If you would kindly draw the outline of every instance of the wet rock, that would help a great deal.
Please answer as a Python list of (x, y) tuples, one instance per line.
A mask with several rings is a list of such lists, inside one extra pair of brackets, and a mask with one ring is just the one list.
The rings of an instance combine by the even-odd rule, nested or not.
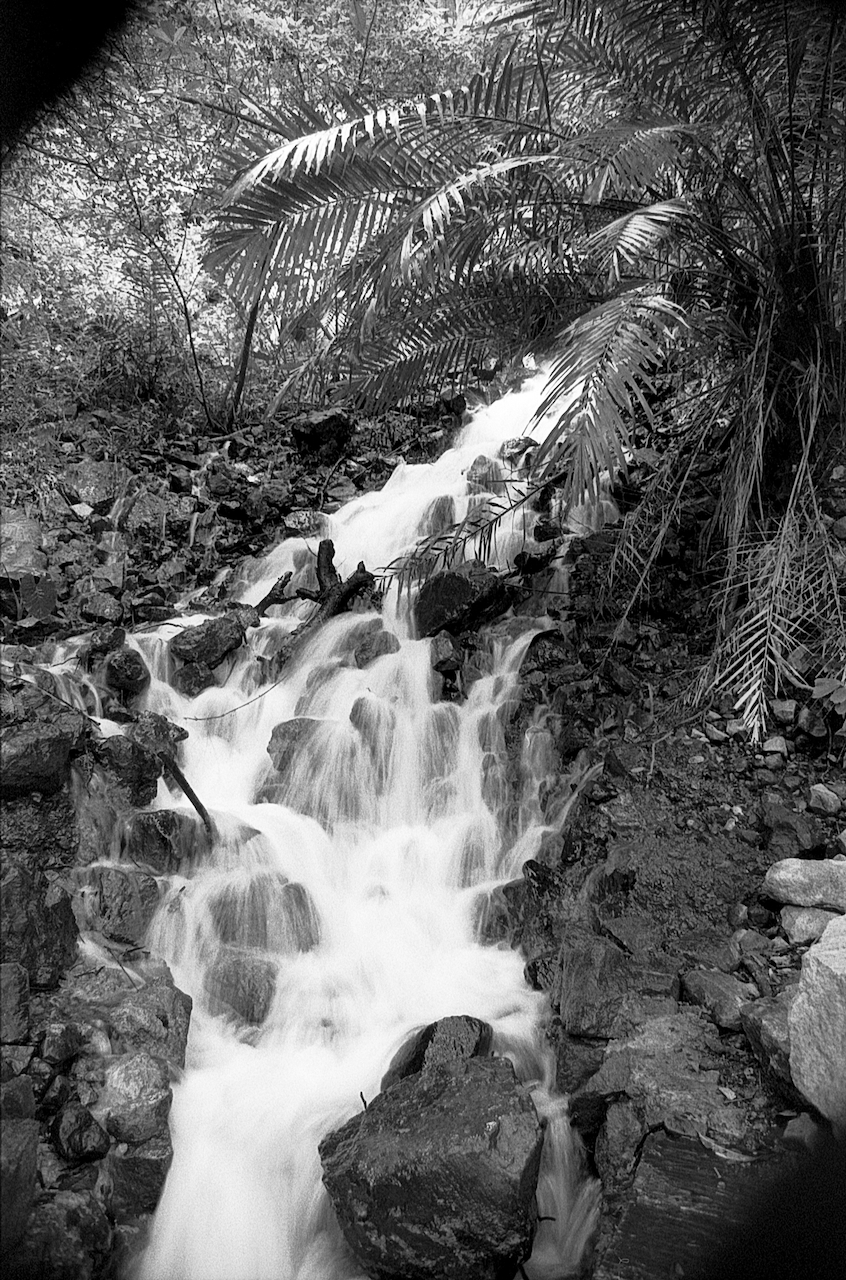
[(0, 1117), (4, 1121), (8, 1119), (32, 1119), (35, 1115), (35, 1099), (31, 1078), (22, 1074), (0, 1084)]
[(836, 1132), (846, 1134), (846, 968), (846, 918), (840, 918), (829, 925), (820, 941), (811, 947), (803, 958), (798, 993), (789, 1010), (790, 1046), (790, 1069), (794, 1083), (808, 1101), (830, 1120)]
[(529, 644), (520, 666), (520, 678), (525, 681), (538, 672), (546, 675), (557, 672), (560, 668), (572, 665), (576, 658), (572, 643), (558, 631), (549, 630), (537, 634)]
[(455, 634), (501, 612), (507, 607), (510, 596), (510, 588), (503, 578), (477, 560), (431, 577), (422, 585), (414, 606), (415, 624), (420, 637), (431, 637), (443, 630)]
[(741, 1030), (741, 1008), (758, 994), (755, 988), (724, 973), (699, 969), (690, 971), (683, 976), (682, 983), (684, 992), (690, 1002), (707, 1010), (717, 1025), (724, 1030)]
[(318, 720), (304, 717), (300, 717), (280, 723), (274, 728), (267, 749), (277, 773), (283, 774), (287, 772), (293, 762), (295, 755), (307, 745), (310, 739), (320, 726), (322, 722)]
[(543, 1134), (529, 1095), (516, 1082), (511, 1064), (503, 1059), (472, 1059), (447, 1069), (425, 1072), (400, 1081), (372, 1101), (366, 1110), (323, 1139), (319, 1146), (324, 1181), (344, 1235), (358, 1263), (370, 1276), (408, 1280), (498, 1280), (511, 1275), (530, 1252), (536, 1219), (535, 1193)]
[(462, 663), (462, 655), (452, 636), (446, 631), (439, 633), (432, 638), (430, 649), (430, 657), (432, 668), (440, 674), (452, 674), (460, 670)]
[(76, 1021), (49, 1021), (45, 1028), (40, 1048), (40, 1056), (46, 1062), (55, 1067), (61, 1067), (78, 1054), (85, 1044), (85, 1033)]
[(84, 1162), (99, 1159), (106, 1155), (110, 1146), (110, 1137), (86, 1108), (77, 1103), (72, 1103), (67, 1106), (55, 1117), (50, 1129), (51, 1137), (58, 1153), (63, 1158), (72, 1162)]
[(118, 1142), (141, 1143), (163, 1130), (171, 1099), (168, 1066), (162, 1059), (140, 1052), (120, 1056), (106, 1062), (104, 1070), (104, 1088), (92, 1110), (95, 1117)]
[(502, 471), (498, 464), (492, 459), (485, 455), (478, 455), (465, 472), (469, 492), (499, 492), (502, 488)]
[(192, 1007), (191, 997), (174, 986), (172, 978), (153, 978), (138, 990), (131, 990), (110, 1013), (109, 1020), (116, 1053), (143, 1052), (179, 1067), (183, 1067)]
[(141, 945), (158, 906), (159, 896), (158, 884), (154, 877), (139, 871), (116, 867), (96, 867), (86, 873), (85, 907), (89, 925), (113, 940)]
[(488, 1023), (468, 1015), (446, 1017), (426, 1026), (409, 1038), (394, 1056), (381, 1082), (380, 1089), (384, 1091), (398, 1081), (424, 1070), (429, 1070), (461, 1060), (487, 1056), (491, 1048), (492, 1030)]
[(4, 1254), (13, 1248), (23, 1235), (35, 1195), (39, 1125), (35, 1120), (21, 1119), (8, 1119), (0, 1127), (0, 1216)]
[(29, 1032), (29, 976), (26, 968), (16, 962), (0, 963), (0, 1042), (7, 1044), (26, 1042)]
[(93, 743), (93, 755), (108, 777), (125, 789), (128, 798), (134, 806), (143, 807), (151, 803), (157, 794), (158, 779), (162, 772), (161, 762), (124, 734), (117, 734), (108, 738)]
[(158, 713), (149, 711), (141, 711), (127, 727), (125, 733), (131, 740), (153, 756), (163, 756), (169, 759), (175, 759), (179, 744), (187, 739), (189, 735), (187, 730)]
[(123, 617), (123, 609), (118, 600), (102, 591), (96, 591), (83, 598), (80, 604), (80, 613), (86, 620), (101, 624), (119, 624)]
[(188, 698), (195, 698), (206, 689), (214, 686), (217, 682), (211, 668), (204, 662), (188, 662), (173, 675), (171, 682), (173, 688), (181, 695)]
[(103, 678), (107, 687), (118, 692), (124, 692), (132, 696), (139, 694), (146, 688), (150, 681), (150, 673), (141, 655), (135, 649), (125, 646), (115, 650), (108, 655), (104, 663)]
[(320, 925), (311, 897), (303, 885), (290, 882), (281, 873), (257, 872), (245, 879), (236, 880), (225, 886), (209, 903), (209, 912), (221, 943), (261, 949), (286, 954), (310, 950), (318, 944), (320, 937)]
[(172, 655), (185, 663), (202, 663), (211, 669), (217, 667), (225, 657), (240, 647), (244, 639), (244, 632), (238, 620), (232, 614), (213, 618), (199, 625), (185, 628), (171, 640), (169, 648)]
[(169, 1131), (165, 1129), (144, 1142), (129, 1146), (121, 1144), (111, 1150), (107, 1167), (112, 1181), (111, 1208), (118, 1220), (134, 1218), (155, 1211), (172, 1159), (172, 1146)]
[(13, 865), (4, 868), (0, 893), (0, 962), (17, 962), (28, 971), (31, 984), (39, 988), (53, 988), (76, 957), (78, 931), (69, 894), (60, 884), (48, 882), (43, 875), (33, 875)]
[(32, 1214), (26, 1231), (13, 1260), (12, 1280), (92, 1280), (101, 1274), (110, 1250), (112, 1231), (100, 1202), (91, 1191), (61, 1190), (50, 1199), (38, 1205), (38, 1211)]
[(398, 638), (394, 634), (383, 629), (376, 629), (368, 634), (358, 645), (354, 652), (354, 660), (358, 668), (365, 668), (380, 657), (398, 652), (401, 646)]
[(303, 415), (291, 424), (292, 437), (297, 447), (307, 453), (316, 454), (319, 461), (325, 464), (331, 464), (340, 458), (350, 441), (354, 430), (353, 421), (347, 413), (338, 409), (318, 409)]
[(813, 785), (810, 789), (808, 806), (811, 812), (827, 816), (836, 816), (842, 808), (842, 802), (839, 796), (828, 787), (821, 783)]
[(126, 861), (149, 868), (156, 873), (171, 874), (194, 856), (205, 840), (204, 830), (191, 812), (175, 809), (161, 809), (129, 815), (124, 825), (121, 840), (121, 855)]
[(779, 914), (780, 922), (789, 942), (794, 945), (801, 945), (818, 941), (830, 922), (838, 918), (837, 913), (820, 908), (808, 907), (784, 906)]
[(3, 725), (0, 729), (0, 788), (5, 797), (31, 792), (55, 792), (67, 780), (70, 755), (81, 746), (87, 726), (85, 717), (30, 684), (25, 684), (4, 703)]
[(249, 1026), (259, 1026), (265, 1021), (272, 1005), (276, 983), (276, 965), (269, 959), (256, 952), (243, 949), (228, 948), (213, 963), (206, 977), (205, 988), (207, 1006), (212, 1014), (235, 1019)]
[(799, 906), (833, 908), (839, 912), (846, 912), (846, 861), (833, 860), (811, 860), (788, 858), (776, 863), (767, 870), (761, 893), (779, 902)]
[(788, 1017), (790, 1008), (797, 994), (797, 988), (793, 987), (774, 997), (764, 997), (743, 1006), (741, 1013), (742, 1027), (756, 1056), (770, 1079), (782, 1086), (792, 1087), (792, 1079), (790, 1071), (790, 1034)]
[(126, 632), (123, 627), (107, 624), (97, 628), (92, 632), (87, 645), (80, 653), (87, 670), (91, 670), (110, 653), (119, 649), (125, 645)]

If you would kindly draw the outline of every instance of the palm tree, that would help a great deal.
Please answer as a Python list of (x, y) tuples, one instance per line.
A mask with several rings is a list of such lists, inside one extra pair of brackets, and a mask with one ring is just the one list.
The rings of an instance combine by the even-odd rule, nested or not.
[(624, 524), (614, 569), (632, 577), (632, 601), (644, 590), (699, 457), (721, 460), (709, 549), (721, 569), (714, 646), (704, 685), (730, 688), (755, 735), (764, 727), (767, 692), (823, 674), (846, 685), (843, 558), (819, 512), (818, 474), (844, 442), (846, 254), (846, 23), (833, 6), (777, 0), (532, 0), (523, 8), (503, 4), (504, 36), (487, 68), (461, 89), (375, 110), (347, 99), (331, 114), (305, 106), (269, 120), (277, 144), (261, 129), (228, 158), (231, 177), (216, 220), (212, 260), (253, 315), (270, 295), (287, 316), (290, 332), (308, 326), (323, 335), (322, 348), (292, 375), (304, 380), (329, 362), (361, 405), (384, 405), (444, 383), (460, 390), (489, 360), (508, 361), (532, 350), (551, 363), (543, 411), (554, 422), (534, 462), (539, 483), (555, 479), (570, 500), (598, 488), (603, 471), (625, 469), (637, 423), (653, 425), (658, 384), (681, 390), (673, 409), (677, 427), (642, 501)]

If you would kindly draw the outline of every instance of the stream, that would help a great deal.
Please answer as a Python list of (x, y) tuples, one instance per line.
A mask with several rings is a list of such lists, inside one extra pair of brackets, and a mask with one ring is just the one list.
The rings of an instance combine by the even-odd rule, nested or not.
[[(448, 1015), (472, 1014), (493, 1027), (493, 1052), (509, 1057), (546, 1124), (538, 1197), (540, 1221), (526, 1277), (547, 1280), (574, 1273), (596, 1223), (597, 1185), (585, 1180), (563, 1099), (552, 1092), (553, 1057), (543, 1037), (544, 997), (525, 985), (521, 955), (480, 939), (485, 905), (495, 885), (516, 877), (544, 834), (537, 791), (551, 764), (526, 739), (517, 811), (507, 781), (503, 722), (527, 645), (549, 618), (511, 618), (481, 634), (477, 676), (462, 702), (440, 700), (441, 677), (432, 668), (430, 642), (412, 636), (407, 595), (392, 587), (381, 611), (345, 613), (318, 630), (275, 678), (267, 679), (274, 654), (314, 606), (304, 600), (274, 609), (232, 661), (225, 683), (188, 700), (170, 687), (167, 645), (176, 628), (203, 620), (190, 614), (133, 639), (153, 674), (144, 705), (190, 730), (179, 754), (182, 770), (213, 815), (218, 839), (171, 883), (147, 941), (194, 1000), (186, 1068), (174, 1091), (170, 1120), (175, 1154), (136, 1280), (353, 1280), (362, 1275), (344, 1242), (322, 1184), (317, 1143), (374, 1097), (393, 1055), (417, 1028)], [(334, 541), (336, 569), (345, 578), (361, 560), (375, 572), (409, 550), (445, 516), (460, 519), (471, 504), (490, 501), (466, 475), (478, 455), (497, 458), (505, 441), (524, 434), (546, 379), (541, 374), (474, 416), (453, 447), (432, 464), (399, 466), (382, 490), (358, 497), (326, 520), (321, 535)], [(235, 591), (244, 602), (257, 603), (285, 570), (293, 572), (291, 587), (314, 585), (315, 540), (287, 539)], [(258, 1026), (225, 1017), (212, 997), (222, 961), (256, 977), (268, 1010)], [(538, 514), (519, 512), (502, 523), (488, 560), (506, 566)], [(275, 727), (295, 719), (310, 721), (284, 769), (275, 771), (267, 749)], [(383, 624), (400, 645), (360, 670), (352, 657), (364, 634)], [(160, 782), (158, 805), (188, 804)]]

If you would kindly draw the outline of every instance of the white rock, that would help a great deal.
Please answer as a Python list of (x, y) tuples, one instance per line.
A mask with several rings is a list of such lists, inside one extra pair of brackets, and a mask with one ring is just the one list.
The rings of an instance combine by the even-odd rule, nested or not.
[(778, 754), (786, 757), (788, 752), (786, 740), (782, 735), (775, 735), (766, 740), (763, 745), (762, 750), (765, 754)]
[(810, 948), (803, 959), (798, 993), (789, 1010), (790, 1052), (790, 1068), (793, 1081), (803, 1096), (829, 1120), (837, 1133), (846, 1134), (846, 918), (841, 917), (829, 924), (821, 940)]
[(767, 871), (762, 888), (763, 895), (780, 902), (802, 906), (831, 908), (841, 913), (846, 912), (846, 862), (839, 859), (815, 860), (788, 858), (775, 863)]
[(839, 918), (837, 913), (820, 908), (787, 905), (781, 909), (780, 916), (781, 924), (790, 943), (796, 945), (818, 941), (831, 921)]
[(823, 784), (815, 784), (810, 788), (809, 807), (812, 812), (829, 816), (833, 816), (840, 812), (842, 806), (842, 802), (835, 792)]
[(846, 855), (846, 828), (837, 835), (836, 843), (840, 854)]

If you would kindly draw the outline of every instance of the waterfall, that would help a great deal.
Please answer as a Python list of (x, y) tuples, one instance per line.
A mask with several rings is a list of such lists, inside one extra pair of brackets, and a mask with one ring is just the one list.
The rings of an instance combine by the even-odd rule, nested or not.
[[(174, 1158), (138, 1272), (139, 1280), (356, 1280), (361, 1274), (344, 1244), (321, 1182), (318, 1142), (374, 1096), (391, 1057), (415, 1029), (446, 1015), (470, 1014), (493, 1025), (493, 1051), (510, 1057), (546, 1122), (535, 1250), (524, 1271), (530, 1280), (572, 1275), (595, 1224), (596, 1191), (584, 1178), (563, 1100), (552, 1092), (553, 1061), (543, 1035), (544, 997), (525, 985), (521, 955), (479, 939), (480, 906), (495, 885), (519, 875), (522, 863), (536, 851), (544, 827), (531, 774), (514, 818), (504, 780), (504, 714), (515, 693), (519, 664), (539, 620), (518, 618), (491, 628), (477, 677), (461, 702), (439, 700), (441, 678), (432, 668), (430, 642), (411, 635), (406, 602), (394, 587), (381, 611), (344, 614), (314, 633), (280, 674), (266, 676), (283, 641), (313, 607), (307, 601), (280, 607), (256, 629), (219, 684), (189, 701), (168, 684), (167, 641), (176, 628), (203, 620), (189, 615), (132, 638), (153, 672), (144, 705), (190, 730), (179, 752), (183, 772), (214, 816), (217, 840), (171, 881), (147, 941), (195, 1001), (184, 1077), (174, 1086), (171, 1118)], [(541, 395), (541, 376), (475, 415), (452, 448), (430, 465), (400, 465), (382, 490), (358, 497), (324, 522), (343, 576), (361, 560), (374, 571), (412, 549), (421, 536), (484, 500), (485, 477), (468, 482), (467, 471), (480, 454), (497, 461), (505, 441), (522, 434)], [(293, 572), (292, 588), (311, 582), (316, 541), (284, 540), (234, 591), (244, 602), (258, 602), (283, 571)], [(504, 566), (527, 541), (525, 514), (519, 511), (503, 522), (491, 554)], [(360, 669), (352, 656), (367, 631), (382, 625), (398, 639), (396, 648)], [(274, 732), (297, 735), (278, 770), (266, 749)], [(235, 1017), (227, 1001), (233, 984), (258, 1010), (252, 1018)], [(188, 804), (160, 782), (158, 806)], [(508, 481), (507, 462), (491, 467), (488, 485)]]

